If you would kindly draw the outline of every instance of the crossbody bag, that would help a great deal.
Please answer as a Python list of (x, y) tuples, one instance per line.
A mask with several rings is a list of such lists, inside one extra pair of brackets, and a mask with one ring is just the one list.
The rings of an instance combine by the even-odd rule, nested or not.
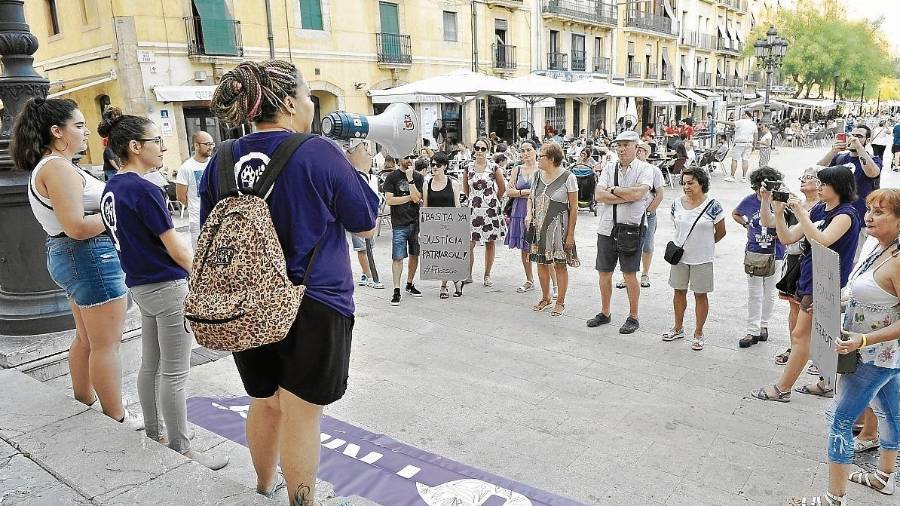
[(681, 245), (676, 244), (674, 241), (668, 241), (664, 255), (665, 260), (672, 265), (677, 265), (682, 259), (684, 252), (684, 244), (685, 244), (700, 219), (706, 212), (713, 202), (712, 198), (694, 221), (689, 231)]

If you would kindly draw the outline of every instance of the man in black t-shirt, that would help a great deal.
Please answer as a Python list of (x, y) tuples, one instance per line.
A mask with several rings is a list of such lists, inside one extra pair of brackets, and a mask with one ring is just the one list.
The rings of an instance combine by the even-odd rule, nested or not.
[(400, 160), (397, 168), (387, 176), (383, 185), (386, 202), (391, 207), (392, 239), (392, 269), (394, 289), (391, 304), (397, 306), (401, 300), (400, 285), (403, 259), (409, 256), (407, 281), (405, 291), (415, 297), (423, 296), (413, 283), (418, 265), (419, 250), (418, 231), (419, 208), (422, 197), (424, 177), (413, 169), (414, 154)]
[(106, 146), (103, 153), (103, 169), (105, 180), (107, 181), (118, 172), (120, 166), (120, 162), (118, 158), (110, 147)]

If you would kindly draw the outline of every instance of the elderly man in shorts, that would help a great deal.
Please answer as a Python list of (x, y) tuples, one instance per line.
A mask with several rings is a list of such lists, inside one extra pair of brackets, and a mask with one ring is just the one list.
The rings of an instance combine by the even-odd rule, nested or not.
[(646, 229), (646, 213), (652, 199), (650, 190), (654, 185), (654, 170), (652, 165), (637, 158), (638, 134), (632, 131), (622, 131), (613, 142), (618, 156), (618, 161), (610, 164), (604, 169), (597, 184), (596, 195), (599, 213), (597, 253), (595, 268), (598, 272), (601, 297), (601, 312), (586, 322), (589, 328), (611, 323), (610, 305), (613, 272), (618, 264), (624, 276), (629, 302), (629, 315), (619, 331), (623, 334), (631, 334), (639, 328), (638, 305), (640, 290), (636, 274), (640, 267), (641, 257), (641, 239)]

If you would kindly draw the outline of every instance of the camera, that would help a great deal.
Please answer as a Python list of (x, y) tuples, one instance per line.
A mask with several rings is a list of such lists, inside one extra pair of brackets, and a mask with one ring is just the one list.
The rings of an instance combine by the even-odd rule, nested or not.
[(772, 197), (773, 201), (785, 203), (787, 202), (790, 196), (790, 193), (786, 191), (772, 191)]
[(766, 190), (770, 191), (774, 191), (778, 190), (781, 186), (781, 181), (775, 180), (764, 180), (763, 183)]

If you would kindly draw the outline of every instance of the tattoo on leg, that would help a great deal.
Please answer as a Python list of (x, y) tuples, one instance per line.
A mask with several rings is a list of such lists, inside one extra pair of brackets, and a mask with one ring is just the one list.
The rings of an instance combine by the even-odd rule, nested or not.
[(315, 502), (314, 497), (310, 497), (311, 491), (311, 487), (304, 484), (300, 484), (295, 495), (294, 501), (291, 506), (314, 506)]

